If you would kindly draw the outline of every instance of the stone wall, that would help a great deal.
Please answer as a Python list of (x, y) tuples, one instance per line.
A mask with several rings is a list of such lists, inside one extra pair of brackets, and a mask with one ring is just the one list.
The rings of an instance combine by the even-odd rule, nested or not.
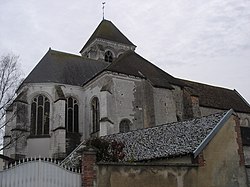
[(174, 100), (173, 93), (172, 91), (167, 89), (161, 88), (154, 88), (154, 95), (153, 93), (154, 99), (154, 103), (155, 119), (155, 123), (156, 125), (160, 125), (177, 121), (176, 110), (176, 104)]
[(142, 93), (143, 93), (142, 81), (134, 77), (130, 77), (123, 75), (119, 75), (110, 73), (112, 74), (105, 74), (99, 77), (93, 82), (88, 86), (84, 87), (86, 97), (85, 101), (86, 105), (85, 109), (86, 123), (88, 124), (89, 132), (91, 132), (91, 123), (90, 108), (87, 104), (91, 102), (91, 99), (95, 96), (99, 98), (100, 104), (100, 119), (105, 119), (109, 122), (105, 125), (105, 129), (101, 127), (100, 135), (104, 135), (111, 134), (119, 132), (119, 123), (124, 119), (129, 119), (132, 123), (131, 130), (143, 127), (143, 103), (144, 101)]
[(86, 160), (91, 169), (91, 165), (95, 166), (96, 173), (94, 173), (94, 177), (88, 176), (92, 179), (91, 184), (95, 184), (99, 187), (109, 187), (113, 186), (126, 187), (166, 187), (164, 186), (178, 187), (247, 187), (247, 178), (244, 163), (244, 159), (242, 159), (242, 147), (240, 144), (239, 124), (234, 116), (231, 116), (221, 129), (219, 129), (216, 135), (211, 139), (209, 143), (197, 157), (199, 159), (191, 159), (193, 160), (190, 164), (190, 160), (186, 156), (184, 159), (176, 158), (170, 158), (166, 163), (166, 160), (146, 162), (126, 163), (96, 163), (90, 159)]
[(183, 101), (184, 103), (183, 89), (178, 86), (173, 86), (174, 89), (172, 90), (173, 96), (174, 101), (176, 106), (176, 115), (177, 121), (182, 121), (184, 116), (183, 117), (184, 113), (184, 105)]
[[(13, 118), (6, 129), (5, 136), (6, 134), (5, 143), (17, 136), (20, 130), (20, 127), (28, 131), (26, 132), (22, 132), (22, 138), (18, 138), (14, 145), (9, 148), (4, 150), (4, 155), (14, 158), (18, 155), (27, 156), (39, 156), (53, 157), (57, 155), (65, 156), (66, 148), (66, 142), (65, 119), (65, 100), (58, 97), (56, 86), (57, 88), (58, 84), (46, 83), (39, 83), (35, 84), (28, 84), (23, 87), (19, 91), (20, 93), (25, 92), (24, 96), (18, 97), (16, 102), (13, 103), (12, 110), (8, 111), (7, 118)], [(30, 137), (30, 125), (31, 109), (31, 105), (33, 98), (40, 94), (46, 96), (50, 102), (50, 108), (49, 125), (50, 123), (49, 135), (42, 137)], [(79, 106), (79, 124), (83, 124), (84, 116), (82, 115), (83, 111), (83, 102), (82, 102), (84, 95), (81, 87), (76, 86), (64, 85), (59, 85), (65, 97), (71, 96), (78, 100)], [(80, 125), (79, 128), (79, 132), (82, 134), (84, 127)], [(20, 112), (19, 108), (24, 109), (22, 116), (19, 116)], [(16, 116), (14, 114), (16, 110), (18, 112)], [(39, 143), (39, 149), (36, 147)]]
[[(123, 119), (127, 119), (131, 121), (130, 131), (131, 130), (150, 127), (160, 124), (177, 121), (176, 116), (176, 105), (172, 91), (164, 88), (154, 88), (148, 81), (143, 79), (116, 73), (106, 72), (96, 78), (84, 87), (85, 101), (84, 99), (85, 107), (85, 132), (91, 134), (91, 113), (90, 104), (92, 97), (98, 97), (100, 102), (100, 109), (101, 129), (98, 136), (110, 134), (119, 133), (119, 124)], [(86, 134), (85, 137), (89, 135)]]
[(245, 164), (247, 172), (248, 179), (248, 183), (250, 186), (250, 144), (249, 140), (250, 136), (250, 127), (241, 127), (241, 131), (242, 139), (243, 146), (244, 156)]
[(167, 186), (176, 187), (188, 187), (186, 186), (199, 187), (196, 183), (196, 179), (198, 175), (198, 167), (196, 166), (182, 164), (178, 165), (172, 164), (174, 165), (168, 164), (126, 164), (120, 165), (110, 164), (104, 165), (106, 164), (98, 164), (97, 185), (99, 187), (109, 187), (113, 186), (126, 187), (163, 187)]
[(98, 60), (104, 60), (105, 54), (106, 51), (108, 50), (112, 52), (113, 56), (113, 58), (118, 58), (119, 56), (120, 55), (126, 51), (132, 50), (133, 51), (135, 50), (135, 46), (132, 46), (110, 41), (103, 39), (97, 38), (88, 46), (81, 52), (81, 55), (88, 58)]

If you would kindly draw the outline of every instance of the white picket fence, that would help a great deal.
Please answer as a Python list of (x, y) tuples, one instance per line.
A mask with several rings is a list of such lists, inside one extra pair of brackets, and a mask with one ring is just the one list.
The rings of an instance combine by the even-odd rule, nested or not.
[(45, 161), (41, 159), (36, 159), (31, 161), (15, 164), (15, 165), (7, 169), (0, 172), (0, 187), (81, 187), (81, 176), (80, 171), (73, 171), (63, 167), (59, 166), (57, 163), (49, 161)]

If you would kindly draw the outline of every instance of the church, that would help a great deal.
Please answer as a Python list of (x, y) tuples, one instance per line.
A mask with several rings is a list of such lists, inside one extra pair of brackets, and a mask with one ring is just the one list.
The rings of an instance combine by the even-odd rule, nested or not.
[(80, 51), (80, 55), (76, 55), (49, 49), (29, 75), (25, 79), (17, 91), (17, 96), (14, 102), (7, 110), (7, 115), (6, 119), (8, 123), (5, 129), (4, 144), (4, 155), (14, 159), (19, 159), (31, 157), (51, 157), (57, 159), (63, 159), (73, 151), (82, 141), (92, 137), (98, 137), (154, 127), (164, 124), (179, 122), (226, 111), (233, 109), (239, 118), (241, 128), (250, 128), (250, 106), (247, 102), (237, 91), (190, 81), (174, 77), (136, 53), (136, 47), (111, 21), (103, 19)]

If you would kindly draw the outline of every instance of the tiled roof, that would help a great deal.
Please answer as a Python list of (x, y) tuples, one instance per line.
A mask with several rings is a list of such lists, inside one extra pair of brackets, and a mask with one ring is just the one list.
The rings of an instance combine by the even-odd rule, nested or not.
[(60, 83), (80, 86), (99, 72), (109, 65), (109, 64), (103, 61), (98, 61), (71, 54), (66, 53), (53, 50), (50, 49), (31, 72), (24, 81), (24, 83), (48, 83), (46, 82)]
[[(123, 162), (124, 161), (139, 161), (173, 157), (176, 156), (181, 156), (189, 154), (197, 155), (199, 151), (203, 149), (215, 135), (217, 132), (232, 113), (233, 111), (231, 110), (226, 112), (214, 114), (207, 116), (186, 121), (166, 124), (154, 127), (136, 130), (125, 133), (121, 133), (109, 135), (101, 137), (102, 138), (110, 141), (114, 140), (118, 142), (122, 142), (125, 146), (123, 150), (125, 155)], [(70, 167), (78, 167), (80, 163), (81, 155), (81, 151), (85, 146), (85, 141), (83, 141), (71, 154), (66, 157), (62, 163), (62, 165), (66, 165)]]
[(150, 128), (131, 131), (126, 133), (122, 133), (110, 135), (103, 137), (104, 139), (111, 140), (115, 140), (121, 142), (125, 145), (124, 151), (125, 155), (124, 161), (138, 161), (155, 159), (160, 158), (165, 158), (184, 155), (190, 154), (194, 152), (208, 136), (209, 134), (223, 118), (227, 114), (224, 112), (211, 115), (204, 117), (193, 119), (188, 121), (172, 123), (158, 126)]
[(81, 50), (80, 53), (93, 41), (97, 38), (103, 39), (120, 43), (129, 45), (136, 46), (123, 34), (122, 33), (111, 21), (103, 19), (96, 29), (84, 46)]
[(144, 78), (150, 81), (153, 86), (158, 87), (162, 87), (171, 89), (173, 88), (170, 84), (182, 86), (185, 85), (180, 81), (169, 74), (162, 70), (145, 59), (138, 54), (132, 51), (128, 51), (122, 55), (115, 61), (109, 66), (104, 70), (106, 70), (114, 72), (121, 73), (128, 75), (132, 75), (138, 77)]
[(220, 109), (225, 110), (233, 109), (237, 112), (250, 113), (250, 107), (248, 103), (244, 100), (236, 90), (232, 90), (224, 88), (213, 86), (195, 82), (184, 80), (178, 79), (181, 81), (185, 84), (185, 88), (191, 95), (200, 97), (199, 98), (199, 102), (200, 106), (201, 106)]

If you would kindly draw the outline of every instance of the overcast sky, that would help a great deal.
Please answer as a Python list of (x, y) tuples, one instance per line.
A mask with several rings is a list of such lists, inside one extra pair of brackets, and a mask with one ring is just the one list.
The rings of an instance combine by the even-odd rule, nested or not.
[[(112, 21), (137, 47), (136, 51), (145, 58), (172, 75), (176, 77), (224, 87), (231, 89), (236, 89), (250, 103), (250, 0), (143, 0), (106, 0), (105, 13), (105, 18)], [(102, 0), (39, 0), (0, 0), (0, 54), (10, 53), (11, 52), (20, 56), (20, 60), (24, 74), (27, 75), (34, 67), (44, 55), (48, 51), (49, 47), (56, 50), (77, 54), (98, 25), (102, 19)]]

